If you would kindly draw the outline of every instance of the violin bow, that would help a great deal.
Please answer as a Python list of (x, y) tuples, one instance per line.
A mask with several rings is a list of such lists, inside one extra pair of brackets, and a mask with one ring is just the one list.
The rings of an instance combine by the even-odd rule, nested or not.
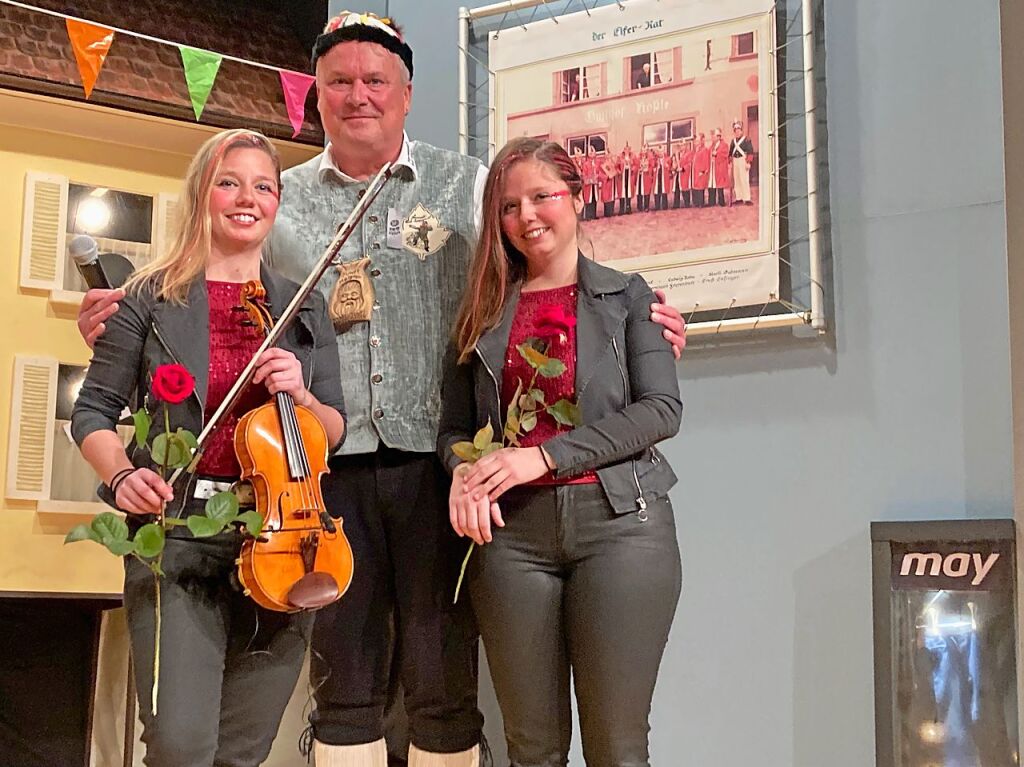
[(183, 471), (193, 473), (203, 454), (205, 444), (210, 435), (235, 406), (254, 375), (257, 360), (265, 350), (273, 346), (294, 320), (302, 304), (328, 269), (361, 220), (393, 174), (393, 165), (387, 162), (369, 183), (363, 195), (344, 222), (339, 228), (325, 252), (270, 330), (253, 356), (197, 438), (198, 447), (194, 449), (192, 459), (187, 467), (177, 469), (168, 480), (168, 484), (173, 485)]

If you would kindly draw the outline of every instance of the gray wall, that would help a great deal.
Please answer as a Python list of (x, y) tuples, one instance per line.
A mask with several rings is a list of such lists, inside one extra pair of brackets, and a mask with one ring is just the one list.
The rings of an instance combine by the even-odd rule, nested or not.
[[(656, 764), (862, 767), (873, 763), (873, 703), (868, 523), (873, 520), (1012, 516), (1012, 469), (998, 0), (965, 3), (948, 0), (826, 0), (829, 155), (835, 302), (833, 335), (824, 343), (776, 345), (766, 350), (686, 354), (679, 370), (687, 409), (682, 433), (665, 447), (682, 480), (674, 494), (686, 583), (655, 697), (651, 739)], [(415, 92), (409, 132), (415, 138), (454, 148), (457, 141), (456, 0), (390, 0), (388, 9), (405, 27), (416, 56)], [(497, 754), (505, 754), (492, 714), (489, 733)]]

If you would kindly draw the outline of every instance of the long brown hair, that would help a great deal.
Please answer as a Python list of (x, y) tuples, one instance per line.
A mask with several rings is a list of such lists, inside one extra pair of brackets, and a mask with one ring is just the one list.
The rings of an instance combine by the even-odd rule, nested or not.
[(481, 335), (499, 322), (511, 288), (526, 278), (526, 260), (522, 253), (512, 245), (501, 228), (501, 200), (505, 175), (512, 166), (524, 160), (535, 160), (546, 165), (567, 185), (572, 196), (578, 198), (582, 189), (582, 181), (578, 169), (564, 149), (557, 143), (524, 137), (510, 140), (498, 153), (492, 165), (484, 187), (482, 226), (467, 280), (467, 286), (455, 324), (454, 339), (459, 351), (459, 362), (466, 362)]
[(125, 286), (128, 291), (137, 291), (143, 286), (151, 286), (158, 299), (177, 303), (184, 303), (190, 283), (205, 270), (211, 243), (211, 221), (209, 206), (212, 189), (224, 157), (229, 151), (239, 148), (255, 148), (264, 151), (274, 162), (279, 195), (281, 170), (278, 153), (267, 137), (257, 131), (235, 129), (220, 132), (205, 141), (193, 158), (186, 173), (171, 230), (171, 245), (135, 273)]

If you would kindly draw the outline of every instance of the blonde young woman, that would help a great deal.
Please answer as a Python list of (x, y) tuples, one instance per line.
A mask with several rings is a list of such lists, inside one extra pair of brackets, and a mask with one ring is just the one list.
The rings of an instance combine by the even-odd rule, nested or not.
[[(511, 762), (518, 767), (553, 767), (566, 764), (571, 733), (570, 676), (575, 687), (586, 762), (603, 767), (648, 766), (648, 718), (655, 681), (681, 587), (681, 569), (672, 508), (667, 494), (677, 478), (654, 445), (678, 431), (682, 411), (673, 354), (649, 312), (654, 295), (640, 275), (627, 275), (585, 259), (579, 251), (577, 218), (583, 206), (580, 172), (559, 144), (516, 138), (496, 156), (485, 186), (482, 230), (445, 372), (439, 452), (453, 476), (449, 507), (452, 527), (479, 545), (469, 561), (468, 584), (503, 717)], [(546, 412), (518, 443), (466, 464), (452, 450), (489, 422), (500, 436), (508, 406), (520, 382), (527, 388), (533, 373), (516, 348), (533, 337), (566, 366), (561, 376), (536, 379), (548, 406), (563, 398), (579, 403), (582, 425), (564, 429)]]
[[(182, 426), (197, 435), (263, 340), (237, 310), (242, 283), (261, 279), (273, 310), (280, 312), (295, 294), (298, 286), (261, 265), (261, 249), (276, 216), (281, 188), (279, 159), (271, 143), (259, 133), (236, 129), (213, 136), (199, 150), (187, 172), (180, 204), (183, 214), (171, 248), (139, 271), (126, 287), (126, 295), (96, 336), (93, 359), (72, 416), (73, 436), (105, 485), (101, 495), (128, 515), (129, 525), (136, 528), (165, 503), (168, 514), (184, 516), (204, 508), (204, 488), (238, 479), (240, 471), (231, 442), (237, 417), (283, 390), (316, 414), (334, 446), (344, 435), (344, 407), (334, 335), (322, 298), (314, 292), (279, 346), (264, 352), (243, 401), (212, 437), (195, 478), (169, 486), (155, 470), (146, 450), (127, 454), (114, 428), (134, 392), (145, 396), (154, 368), (165, 363), (182, 363), (196, 379), (195, 394), (172, 408), (172, 430)], [(210, 539), (169, 536), (163, 559), (160, 682), (157, 715), (151, 713), (155, 605), (152, 573), (134, 557), (126, 558), (124, 593), (146, 751), (145, 763), (151, 767), (254, 766), (265, 760), (302, 667), (312, 615), (267, 612), (242, 595), (231, 579), (242, 540), (240, 534), (228, 531)], [(154, 419), (154, 434), (163, 430), (162, 419)]]

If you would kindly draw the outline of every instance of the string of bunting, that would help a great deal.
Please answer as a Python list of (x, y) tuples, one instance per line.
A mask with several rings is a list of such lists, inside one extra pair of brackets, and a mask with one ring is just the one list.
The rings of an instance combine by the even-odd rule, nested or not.
[(127, 30), (101, 25), (63, 13), (33, 6), (11, 0), (0, 0), (5, 4), (64, 19), (86, 98), (89, 99), (114, 40), (116, 33), (175, 47), (179, 50), (185, 79), (196, 120), (200, 119), (213, 88), (222, 61), (226, 59), (278, 72), (290, 124), (293, 128), (293, 138), (299, 134), (304, 120), (306, 99), (315, 78), (310, 75), (228, 55), (196, 48)]

